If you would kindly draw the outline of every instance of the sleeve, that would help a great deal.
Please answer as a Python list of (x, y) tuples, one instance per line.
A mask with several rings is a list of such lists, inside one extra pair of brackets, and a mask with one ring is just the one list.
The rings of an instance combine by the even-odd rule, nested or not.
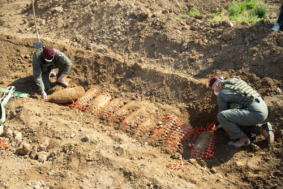
[(40, 64), (40, 61), (38, 57), (36, 51), (33, 55), (33, 77), (36, 84), (40, 91), (41, 90), (45, 90), (44, 84), (42, 78), (42, 72)]
[(60, 62), (60, 63), (64, 65), (64, 68), (62, 74), (69, 74), (70, 71), (72, 66), (72, 63), (68, 57), (63, 53), (56, 49), (55, 52), (56, 56), (57, 55)]
[(221, 90), (218, 96), (217, 95), (217, 99), (219, 111), (220, 113), (221, 111), (229, 109), (229, 103), (224, 100), (222, 91)]

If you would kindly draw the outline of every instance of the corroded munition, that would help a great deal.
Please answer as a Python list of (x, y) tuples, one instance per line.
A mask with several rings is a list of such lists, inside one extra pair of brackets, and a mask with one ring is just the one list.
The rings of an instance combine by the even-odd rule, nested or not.
[(144, 107), (140, 107), (142, 108), (138, 109), (127, 116), (123, 122), (124, 123), (128, 125), (133, 125), (139, 122), (141, 116), (148, 115), (147, 111), (146, 113), (146, 108)]
[(114, 112), (121, 108), (124, 104), (124, 100), (120, 98), (115, 98), (117, 99), (114, 99), (107, 104), (107, 105), (103, 107), (103, 110), (100, 110), (99, 114), (101, 119), (106, 119), (112, 116), (113, 112)]
[(207, 131), (205, 131), (200, 134), (195, 142), (194, 148), (191, 151), (191, 157), (193, 158), (197, 158), (201, 157), (202, 158), (207, 159), (212, 157), (214, 152), (213, 151), (215, 144), (215, 137), (214, 133)]
[(81, 96), (77, 101), (78, 104), (83, 105), (84, 105), (96, 96), (99, 91), (99, 89), (95, 87), (94, 87), (90, 89)]
[(154, 129), (155, 126), (156, 128), (156, 124), (150, 119), (152, 118), (149, 118), (145, 120), (145, 121), (138, 125), (138, 127), (137, 131), (135, 135), (135, 137), (139, 136), (140, 132), (149, 132), (149, 131)]
[(49, 95), (48, 100), (48, 101), (56, 103), (63, 103), (61, 104), (67, 103), (71, 103), (76, 99), (77, 99), (82, 96), (85, 92), (84, 88), (80, 86), (76, 86), (78, 87), (64, 89), (59, 91), (54, 92), (52, 95)]
[(129, 102), (114, 113), (114, 115), (115, 117), (126, 116), (130, 114), (132, 110), (138, 107), (139, 106), (141, 105), (137, 102), (133, 101), (129, 101)]
[(103, 94), (102, 94), (97, 97), (98, 98), (92, 99), (89, 103), (89, 108), (88, 106), (89, 112), (94, 113), (96, 112), (101, 108), (107, 105), (111, 99), (111, 95), (107, 93)]

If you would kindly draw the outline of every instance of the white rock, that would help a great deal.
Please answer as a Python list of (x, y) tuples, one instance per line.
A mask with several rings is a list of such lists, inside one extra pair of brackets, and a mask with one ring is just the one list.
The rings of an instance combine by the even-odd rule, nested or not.
[(46, 152), (40, 152), (38, 153), (37, 154), (38, 162), (44, 163), (47, 159), (48, 153)]
[(4, 131), (3, 136), (7, 138), (13, 138), (13, 133), (11, 129), (9, 128), (8, 128), (4, 129)]
[(215, 174), (217, 172), (215, 168), (213, 166), (210, 171), (211, 173)]
[(277, 88), (276, 91), (276, 93), (280, 94), (282, 91), (280, 88)]
[(17, 131), (14, 131), (14, 138), (16, 143), (20, 143), (22, 140), (22, 133)]
[(17, 152), (18, 154), (22, 155), (26, 155), (30, 152), (31, 148), (29, 144), (23, 142), (23, 144), (22, 142), (20, 146), (22, 147), (18, 149)]
[(191, 164), (195, 164), (197, 162), (196, 159), (190, 158), (189, 161)]
[(33, 147), (30, 154), (30, 158), (35, 159), (37, 154), (37, 146), (33, 146)]

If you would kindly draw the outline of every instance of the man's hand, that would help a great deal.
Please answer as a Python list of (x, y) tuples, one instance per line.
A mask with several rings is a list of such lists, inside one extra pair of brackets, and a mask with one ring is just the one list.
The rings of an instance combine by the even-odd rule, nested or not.
[(47, 100), (47, 95), (45, 91), (43, 90), (41, 91), (42, 97), (44, 100)]

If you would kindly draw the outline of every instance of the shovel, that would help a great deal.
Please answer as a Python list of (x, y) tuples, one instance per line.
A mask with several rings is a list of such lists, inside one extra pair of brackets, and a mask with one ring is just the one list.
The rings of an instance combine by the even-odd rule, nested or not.
[(36, 23), (35, 11), (34, 4), (34, 0), (32, 0), (32, 5), (34, 18), (34, 22), (37, 38), (37, 43), (34, 43), (33, 46), (37, 49), (43, 47), (43, 45), (44, 44), (40, 43), (39, 36)]

